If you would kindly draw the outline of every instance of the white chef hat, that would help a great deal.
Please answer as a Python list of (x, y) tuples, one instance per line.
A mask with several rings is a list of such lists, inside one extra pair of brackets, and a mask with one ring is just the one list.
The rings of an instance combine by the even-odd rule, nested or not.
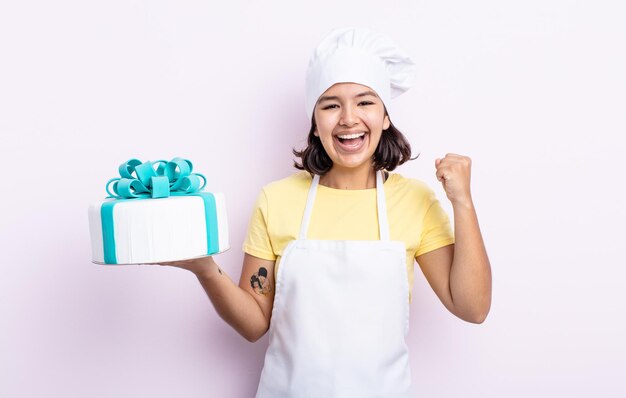
[(344, 82), (350, 82), (365, 85), (374, 90), (388, 108), (390, 99), (396, 97), (409, 89), (413, 81), (415, 70), (415, 65), (406, 53), (387, 37), (371, 30), (365, 28), (345, 27), (334, 30), (321, 41), (311, 56), (306, 76), (306, 110), (308, 117), (312, 117), (315, 106), (321, 94), (334, 84)]

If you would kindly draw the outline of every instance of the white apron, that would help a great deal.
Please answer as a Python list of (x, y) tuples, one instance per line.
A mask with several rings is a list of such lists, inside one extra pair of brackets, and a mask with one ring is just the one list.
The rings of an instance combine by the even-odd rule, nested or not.
[(256, 398), (287, 398), (306, 397), (325, 398), (412, 397), (408, 352), (405, 340), (409, 323), (409, 297), (404, 242), (390, 241), (381, 171), (376, 177), (378, 219), (380, 235), (380, 241), (332, 240), (310, 240), (306, 237), (320, 176), (314, 176), (309, 192), (298, 239), (290, 242), (284, 252), (277, 275), (275, 296), (269, 333), (269, 344)]

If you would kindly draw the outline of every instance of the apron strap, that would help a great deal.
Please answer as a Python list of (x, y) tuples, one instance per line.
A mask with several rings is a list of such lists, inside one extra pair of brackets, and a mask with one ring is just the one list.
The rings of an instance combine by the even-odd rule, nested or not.
[[(382, 171), (377, 171), (376, 176), (377, 206), (377, 210), (379, 229), (379, 236), (381, 241), (389, 241), (390, 237), (388, 221), (385, 195), (383, 187)], [(302, 220), (298, 239), (305, 240), (308, 229), (319, 183), (320, 175), (314, 175), (311, 184), (308, 194), (305, 209)]]
[(386, 200), (384, 191), (383, 186), (382, 171), (378, 170), (376, 174), (377, 205), (378, 218), (379, 230), (379, 234), (380, 240), (385, 241), (390, 241), (390, 235), (387, 214)]
[(314, 175), (310, 187), (308, 194), (307, 199), (306, 205), (302, 220), (301, 225), (300, 231), (298, 239), (302, 240), (306, 239), (306, 234), (308, 230), (309, 225), (314, 202), (315, 200), (317, 189), (319, 182), (319, 175)]

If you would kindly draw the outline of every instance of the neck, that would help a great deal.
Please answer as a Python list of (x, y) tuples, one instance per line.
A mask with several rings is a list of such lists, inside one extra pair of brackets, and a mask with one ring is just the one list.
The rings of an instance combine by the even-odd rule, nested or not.
[(371, 164), (368, 164), (358, 168), (340, 168), (333, 166), (327, 173), (320, 177), (320, 184), (327, 187), (338, 189), (354, 190), (376, 188), (376, 173)]

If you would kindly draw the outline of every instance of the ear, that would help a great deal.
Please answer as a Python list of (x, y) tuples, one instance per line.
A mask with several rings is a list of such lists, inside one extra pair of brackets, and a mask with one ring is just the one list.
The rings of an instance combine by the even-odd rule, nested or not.
[(388, 115), (385, 115), (383, 123), (383, 130), (387, 130), (390, 126), (390, 120)]
[(313, 136), (319, 137), (319, 134), (316, 127), (313, 133), (315, 135)]

